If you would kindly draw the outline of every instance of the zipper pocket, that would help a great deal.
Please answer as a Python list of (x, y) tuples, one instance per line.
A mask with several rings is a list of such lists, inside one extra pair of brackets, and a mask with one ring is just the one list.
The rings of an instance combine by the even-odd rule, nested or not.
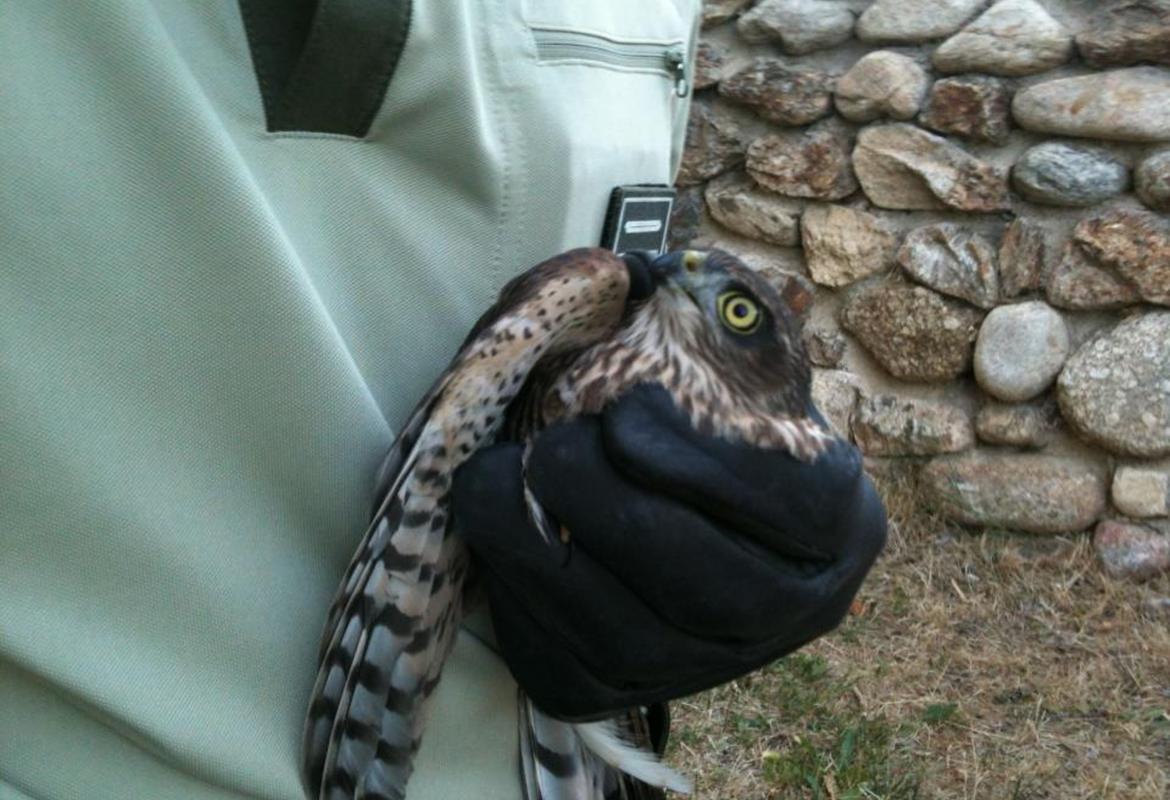
[(576, 30), (535, 26), (531, 28), (536, 46), (537, 60), (542, 63), (578, 63), (597, 64), (628, 70), (659, 73), (673, 80), (675, 94), (679, 97), (686, 97), (689, 87), (686, 71), (686, 52), (683, 41), (665, 42), (622, 40)]

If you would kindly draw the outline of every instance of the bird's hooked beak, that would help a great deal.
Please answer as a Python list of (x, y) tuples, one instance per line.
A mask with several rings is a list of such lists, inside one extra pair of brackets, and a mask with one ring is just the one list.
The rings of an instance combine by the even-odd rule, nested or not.
[(631, 302), (640, 301), (652, 294), (659, 286), (670, 283), (692, 296), (698, 282), (696, 278), (702, 273), (707, 256), (704, 252), (692, 250), (683, 250), (657, 255), (649, 251), (630, 251), (622, 255), (630, 275), (630, 286), (628, 298)]

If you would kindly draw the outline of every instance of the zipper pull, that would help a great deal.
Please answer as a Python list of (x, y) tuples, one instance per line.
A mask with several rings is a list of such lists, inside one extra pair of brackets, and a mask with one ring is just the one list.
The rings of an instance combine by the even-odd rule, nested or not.
[(686, 73), (686, 55), (682, 47), (673, 47), (666, 52), (667, 65), (675, 80), (675, 95), (681, 98), (687, 96), (689, 89)]

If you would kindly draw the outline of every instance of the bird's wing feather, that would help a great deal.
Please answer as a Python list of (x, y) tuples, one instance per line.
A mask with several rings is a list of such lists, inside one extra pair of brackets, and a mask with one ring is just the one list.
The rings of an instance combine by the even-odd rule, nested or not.
[(604, 250), (579, 250), (551, 259), (511, 282), (474, 329), (444, 375), (412, 415), (386, 462), (381, 481), (388, 489), (350, 565), (331, 609), (304, 734), (301, 765), (306, 786), (319, 798), (402, 797), (419, 740), (425, 706), (456, 634), (467, 558), (461, 544), (449, 533), (448, 492), (454, 470), (479, 448), (491, 443), (503, 423), (504, 409), (516, 398), (531, 370), (543, 360), (577, 351), (611, 334), (623, 315), (629, 279), (623, 262)]
[[(503, 288), (497, 301), (478, 319), (449, 366), (416, 405), (400, 430), (375, 476), (375, 501), (371, 520), (344, 574), (329, 608), (318, 652), (318, 671), (304, 728), (301, 759), (302, 777), (313, 796), (319, 795), (331, 743), (335, 740), (334, 723), (347, 715), (343, 710), (352, 700), (352, 684), (346, 680), (367, 643), (367, 637), (355, 638), (354, 634), (374, 623), (365, 615), (357, 615), (356, 601), (366, 595), (372, 603), (377, 594), (370, 583), (371, 573), (384, 550), (392, 528), (400, 522), (403, 511), (399, 495), (403, 483), (410, 474), (419, 453), (419, 441), (457, 366), (482, 332), (489, 329), (529, 294), (533, 271), (518, 276)], [(365, 608), (366, 613), (378, 613), (377, 607)]]
[(327, 649), (338, 634), (337, 625), (359, 582), (367, 577), (371, 562), (384, 545), (380, 540), (377, 547), (371, 546), (380, 521), (386, 519), (403, 481), (410, 471), (418, 455), (417, 444), (432, 409), (440, 396), (450, 374), (449, 369), (435, 383), (415, 408), (393, 443), (376, 475), (375, 502), (371, 520), (344, 574), (329, 608), (318, 652), (318, 665), (323, 664)]
[(375, 474), (371, 519), (376, 519), (382, 506), (391, 495), (391, 489), (407, 469), (407, 461), (415, 446), (429, 417), (449, 378), (451, 372), (449, 368), (434, 382), (423, 397), (416, 405), (404, 424), (399, 430), (391, 446)]

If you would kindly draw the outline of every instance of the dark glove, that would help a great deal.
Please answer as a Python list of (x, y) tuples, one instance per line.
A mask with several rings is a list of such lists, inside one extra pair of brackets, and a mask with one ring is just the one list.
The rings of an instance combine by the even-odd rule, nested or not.
[(546, 543), (529, 521), (522, 499), (521, 446), (499, 444), (477, 454), (455, 474), (454, 515), (484, 574), (496, 634), (503, 656), (521, 687), (545, 712), (574, 720), (690, 694), (746, 674), (831, 630), (842, 620), (863, 578), (885, 543), (885, 512), (853, 446), (838, 441), (811, 465), (779, 451), (734, 444), (697, 433), (661, 386), (637, 386), (599, 417), (586, 417), (551, 427), (537, 436), (528, 465), (528, 482), (547, 512), (571, 533), (570, 544)]

